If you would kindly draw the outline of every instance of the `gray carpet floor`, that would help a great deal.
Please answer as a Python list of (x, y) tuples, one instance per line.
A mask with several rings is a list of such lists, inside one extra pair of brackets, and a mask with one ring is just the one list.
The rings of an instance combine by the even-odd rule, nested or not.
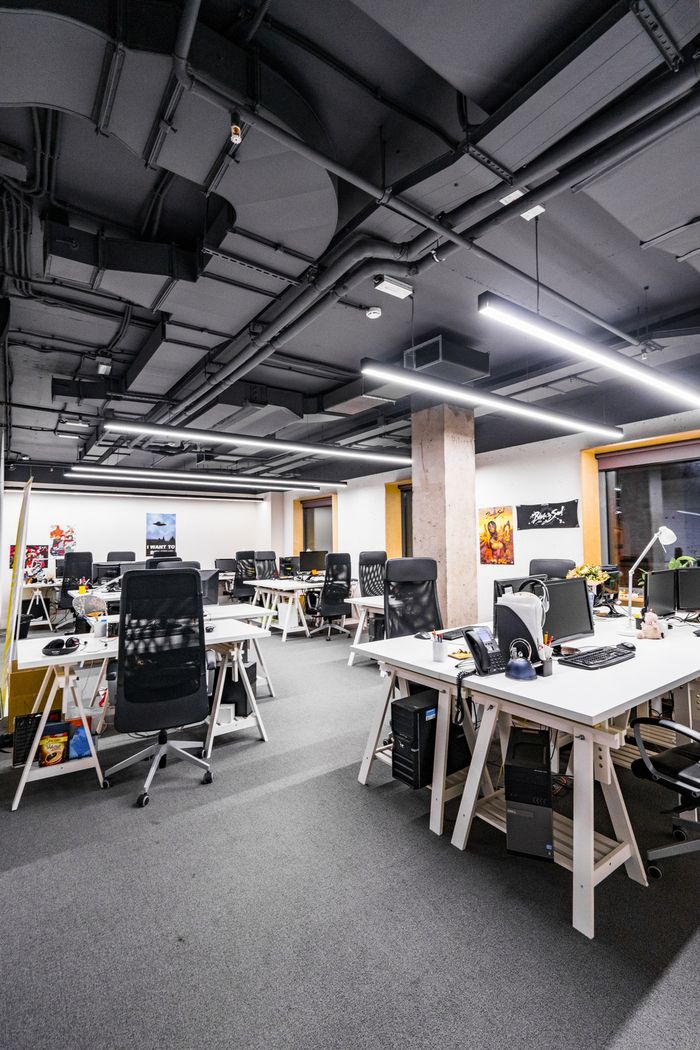
[[(4, 764), (0, 771), (0, 889), (2, 903), (2, 1044), (15, 1050), (106, 1049), (111, 1050), (259, 1050), (507, 1048), (689, 1050), (698, 1046), (698, 860), (689, 857), (665, 862), (665, 878), (644, 890), (618, 870), (596, 892), (597, 938), (590, 942), (570, 928), (570, 876), (561, 868), (507, 855), (503, 835), (477, 820), (466, 854), (451, 845), (428, 831), (428, 795), (392, 781), (387, 766), (375, 770), (369, 787), (358, 785), (357, 772), (373, 704), (385, 686), (370, 664), (347, 668), (348, 641), (273, 638), (264, 645), (280, 698), (260, 702), (270, 741), (262, 744), (253, 731), (215, 741), (213, 785), (203, 786), (196, 769), (174, 762), (157, 775), (148, 809), (133, 808), (143, 771), (125, 771), (108, 791), (99, 791), (90, 772), (30, 785), (17, 814), (8, 811), (18, 774)], [(671, 796), (622, 772), (622, 785), (642, 847), (668, 841), (669, 818), (658, 814)], [(132, 741), (109, 751), (110, 762), (139, 746)]]

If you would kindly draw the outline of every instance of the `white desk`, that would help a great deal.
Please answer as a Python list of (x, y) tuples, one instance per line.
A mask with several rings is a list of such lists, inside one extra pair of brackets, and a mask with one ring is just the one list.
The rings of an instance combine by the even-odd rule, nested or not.
[[(572, 735), (574, 782), (573, 822), (555, 813), (554, 834), (555, 861), (573, 873), (573, 926), (590, 938), (594, 935), (594, 887), (623, 863), (629, 877), (644, 885), (648, 884), (610, 753), (624, 744), (624, 728), (631, 709), (673, 689), (677, 721), (691, 726), (700, 719), (700, 707), (689, 686), (700, 674), (700, 638), (694, 637), (691, 627), (679, 626), (662, 641), (638, 640), (635, 659), (594, 673), (555, 664), (553, 676), (529, 682), (513, 682), (503, 675), (470, 678), (464, 683), (483, 712), (464, 786), (445, 777), (451, 707), (458, 672), (453, 661), (433, 662), (430, 642), (408, 637), (354, 646), (357, 652), (373, 658), (391, 672), (390, 688), (375, 713), (358, 779), (365, 784), (374, 760), (391, 761), (386, 749), (379, 747), (382, 729), (395, 682), (413, 681), (438, 690), (439, 699), (432, 790), (430, 829), (441, 834), (444, 804), (452, 797), (463, 796), (451, 843), (465, 850), (473, 817), (478, 817), (505, 831), (505, 794), (490, 787), (485, 764), (495, 730), (499, 729), (502, 749), (506, 745), (511, 721), (514, 716)], [(594, 832), (594, 782), (599, 782), (614, 831), (615, 840)], [(618, 623), (596, 623), (596, 638), (582, 640), (581, 647), (618, 642)]]
[(303, 631), (308, 638), (310, 634), (305, 613), (301, 605), (301, 598), (306, 592), (323, 590), (324, 582), (322, 578), (305, 581), (289, 578), (257, 580), (250, 582), (255, 587), (254, 604), (261, 602), (267, 610), (267, 616), (263, 623), (268, 629), (273, 627), (282, 631), (282, 643), (286, 642), (288, 634)]
[(358, 618), (357, 626), (348, 660), (348, 666), (353, 666), (356, 652), (354, 647), (359, 645), (368, 619), (371, 614), (384, 614), (384, 596), (352, 596), (345, 600), (353, 609)]
[[(55, 657), (47, 657), (41, 652), (47, 638), (28, 638), (17, 642), (17, 666), (19, 670), (42, 668), (45, 674), (33, 707), (33, 713), (41, 712), (41, 719), (21, 775), (11, 808), (17, 810), (27, 782), (65, 774), (88, 768), (95, 768), (100, 786), (104, 778), (87, 725), (85, 709), (75, 686), (75, 665), (82, 663), (99, 663), (100, 667), (88, 706), (92, 707), (105, 678), (108, 662), (118, 656), (118, 638), (97, 639), (92, 634), (82, 637), (80, 647), (72, 653)], [(269, 637), (269, 632), (255, 625), (228, 618), (215, 621), (214, 630), (205, 634), (205, 646), (220, 652), (221, 658), (205, 746), (209, 757), (214, 736), (256, 726), (263, 741), (268, 739), (243, 663), (243, 646), (250, 641), (257, 648), (260, 638)], [(33, 767), (37, 748), (56, 694), (61, 687), (63, 691), (64, 712), (67, 695), (71, 695), (85, 728), (91, 754), (87, 757), (68, 761), (55, 766)], [(219, 726), (217, 720), (225, 674), (229, 667), (241, 678), (253, 711), (252, 716)], [(268, 676), (267, 681), (272, 694), (272, 689)]]

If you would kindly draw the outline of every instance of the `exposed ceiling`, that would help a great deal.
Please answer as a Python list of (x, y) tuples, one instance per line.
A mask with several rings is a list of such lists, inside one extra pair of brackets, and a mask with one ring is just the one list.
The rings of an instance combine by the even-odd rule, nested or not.
[[(696, 0), (580, 4), (574, 0), (443, 2), (436, 6), (413, 0), (273, 0), (254, 3), (90, 0), (0, 1), (0, 317), (8, 462), (16, 474), (54, 483), (73, 462), (338, 480), (368, 473), (382, 466), (268, 449), (206, 445), (104, 433), (105, 419), (139, 420), (291, 441), (343, 444), (374, 450), (410, 448), (410, 398), (390, 404), (365, 397), (358, 379), (362, 357), (398, 362), (405, 349), (439, 333), (455, 346), (489, 353), (491, 369), (475, 385), (614, 425), (667, 414), (678, 407), (660, 392), (640, 389), (483, 319), (475, 305), (482, 290), (497, 292), (566, 326), (700, 388), (700, 11)], [(509, 421), (477, 411), (477, 451), (552, 437), (548, 425)], [(387, 272), (413, 285), (414, 295), (402, 301), (375, 291), (373, 275)], [(197, 16), (185, 66), (172, 61), (184, 11)], [(519, 216), (528, 201), (545, 204), (537, 224)], [(466, 238), (460, 247), (435, 230), (434, 218)], [(266, 133), (265, 119), (291, 133), (285, 142)], [(522, 202), (498, 203), (516, 187), (527, 192)], [(400, 200), (433, 218), (428, 230)], [(230, 124), (240, 119), (242, 142), (231, 143)], [(382, 307), (381, 319), (365, 316), (371, 305)]]

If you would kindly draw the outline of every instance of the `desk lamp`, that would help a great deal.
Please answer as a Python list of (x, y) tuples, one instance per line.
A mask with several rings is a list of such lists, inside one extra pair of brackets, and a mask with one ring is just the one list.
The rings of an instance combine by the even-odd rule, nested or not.
[(653, 536), (636, 561), (629, 571), (628, 576), (628, 603), (627, 614), (628, 624), (620, 630), (621, 635), (636, 637), (637, 633), (632, 612), (632, 596), (633, 576), (644, 558), (655, 542), (658, 540), (661, 544), (665, 551), (666, 546), (676, 542), (677, 538), (676, 534), (669, 528), (665, 526), (661, 526)]

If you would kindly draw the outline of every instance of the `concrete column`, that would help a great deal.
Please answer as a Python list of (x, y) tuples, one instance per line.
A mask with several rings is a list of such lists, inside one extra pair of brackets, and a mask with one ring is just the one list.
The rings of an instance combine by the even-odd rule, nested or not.
[(412, 412), (413, 555), (434, 557), (438, 564), (438, 592), (444, 624), (454, 626), (475, 622), (477, 617), (477, 530), (475, 496), (475, 465), (474, 418), (472, 410), (446, 405), (439, 405)]

